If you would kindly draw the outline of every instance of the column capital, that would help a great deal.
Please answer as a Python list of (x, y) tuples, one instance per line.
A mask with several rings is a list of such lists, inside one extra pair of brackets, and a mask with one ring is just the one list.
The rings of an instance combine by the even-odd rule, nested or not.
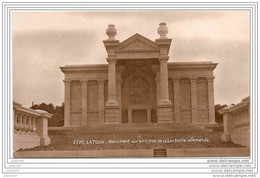
[(71, 82), (71, 80), (66, 79), (62, 81), (66, 84), (70, 84)]
[(99, 84), (103, 84), (106, 80), (107, 79), (99, 79), (97, 80)]
[(208, 81), (208, 82), (213, 81), (215, 77), (213, 76), (209, 76), (207, 77), (206, 77)]
[(198, 78), (197, 76), (192, 76), (190, 77), (189, 78), (191, 82), (196, 82)]
[(147, 108), (147, 111), (151, 111), (153, 109), (151, 108)]
[(167, 62), (169, 58), (169, 56), (167, 55), (160, 55), (159, 57), (159, 61), (162, 62)]
[(88, 82), (88, 80), (84, 79), (85, 80), (80, 80), (81, 84), (87, 84)]
[(171, 77), (174, 83), (176, 83), (180, 81), (181, 77)]
[(117, 61), (115, 57), (109, 57), (107, 58), (106, 59), (109, 64), (116, 64)]

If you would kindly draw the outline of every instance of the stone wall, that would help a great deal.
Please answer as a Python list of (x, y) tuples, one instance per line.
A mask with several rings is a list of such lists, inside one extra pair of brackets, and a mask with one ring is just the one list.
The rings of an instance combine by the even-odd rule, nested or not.
[[(167, 110), (171, 111), (172, 123), (197, 123), (201, 124), (214, 123), (214, 91), (212, 90), (213, 76), (213, 71), (217, 64), (210, 62), (198, 63), (168, 63), (168, 90), (169, 100), (171, 104)], [(65, 77), (65, 126), (77, 126), (99, 124), (104, 124), (104, 110), (105, 104), (108, 100), (108, 92), (107, 65), (94, 65), (92, 66), (80, 66), (64, 67)], [(127, 108), (131, 102), (141, 106), (138, 107), (151, 107), (151, 112), (146, 112), (151, 114), (151, 123), (158, 123), (157, 113), (158, 103), (160, 99), (160, 72), (159, 63), (155, 60), (148, 62), (135, 60), (137, 61), (119, 62), (116, 68), (116, 99), (121, 107), (119, 115), (120, 123), (128, 123), (128, 116)], [(140, 97), (129, 96), (133, 92), (140, 95)], [(145, 83), (144, 87), (141, 87), (140, 81)], [(135, 117), (136, 113), (135, 111), (132, 116)]]
[(224, 128), (224, 132), (222, 135), (222, 140), (227, 141), (231, 141), (237, 144), (238, 144), (249, 147), (250, 145), (250, 98), (246, 97), (239, 103), (235, 105), (231, 105), (224, 108), (219, 111), (219, 113), (223, 115)]
[(13, 102), (13, 151), (16, 151), (20, 149), (24, 149), (31, 148), (39, 146), (45, 146), (50, 144), (50, 139), (48, 136), (48, 119), (50, 119), (52, 115), (45, 111), (39, 110), (34, 110), (27, 108), (23, 107), (20, 103)]

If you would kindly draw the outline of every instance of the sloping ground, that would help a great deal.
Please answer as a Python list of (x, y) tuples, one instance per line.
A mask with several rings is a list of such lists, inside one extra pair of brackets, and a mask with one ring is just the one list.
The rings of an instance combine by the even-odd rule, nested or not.
[(166, 148), (164, 149), (173, 148), (175, 149), (180, 148), (231, 148), (242, 147), (230, 142), (228, 143), (221, 140), (221, 136), (222, 132), (212, 132), (198, 131), (191, 130), (193, 131), (163, 132), (138, 132), (106, 133), (90, 133), (90, 131), (84, 131), (87, 133), (81, 133), (83, 128), (74, 130), (66, 130), (52, 131), (48, 134), (51, 140), (51, 144), (47, 146), (43, 147), (38, 147), (25, 150), (35, 151), (39, 150), (46, 151), (59, 151), (92, 150), (105, 150), (136, 149), (155, 149)]

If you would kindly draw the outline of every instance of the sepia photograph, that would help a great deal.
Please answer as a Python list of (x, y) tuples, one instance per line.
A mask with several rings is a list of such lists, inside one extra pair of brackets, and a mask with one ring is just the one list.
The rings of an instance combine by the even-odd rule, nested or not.
[(75, 11), (13, 11), (11, 20), (12, 30), (13, 119), (13, 158), (120, 158), (179, 157), (250, 157), (250, 12), (246, 10), (121, 10), (114, 11), (104, 10)]

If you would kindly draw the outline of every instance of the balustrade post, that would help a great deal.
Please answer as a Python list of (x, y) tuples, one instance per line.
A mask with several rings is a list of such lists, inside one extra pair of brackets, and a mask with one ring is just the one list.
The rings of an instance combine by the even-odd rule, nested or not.
[(25, 114), (23, 120), (23, 125), (24, 133), (26, 134), (28, 132), (28, 128), (29, 128), (27, 124), (27, 120), (29, 115), (27, 114)]
[(14, 133), (18, 133), (18, 120), (19, 114), (16, 110), (14, 113)]
[(32, 134), (35, 135), (36, 135), (36, 117), (34, 117), (36, 116), (32, 117)]
[(32, 115), (28, 117), (28, 133), (31, 134), (32, 134), (33, 129), (32, 124), (32, 118), (33, 116)]
[(44, 112), (37, 118), (36, 123), (36, 132), (37, 134), (40, 138), (40, 146), (42, 146), (49, 145), (50, 143), (50, 139), (48, 135), (48, 118), (52, 117), (50, 116), (52, 115), (46, 112)]
[(23, 116), (26, 114), (22, 113), (21, 113), (18, 120), (18, 132), (21, 133), (22, 133), (23, 129)]

